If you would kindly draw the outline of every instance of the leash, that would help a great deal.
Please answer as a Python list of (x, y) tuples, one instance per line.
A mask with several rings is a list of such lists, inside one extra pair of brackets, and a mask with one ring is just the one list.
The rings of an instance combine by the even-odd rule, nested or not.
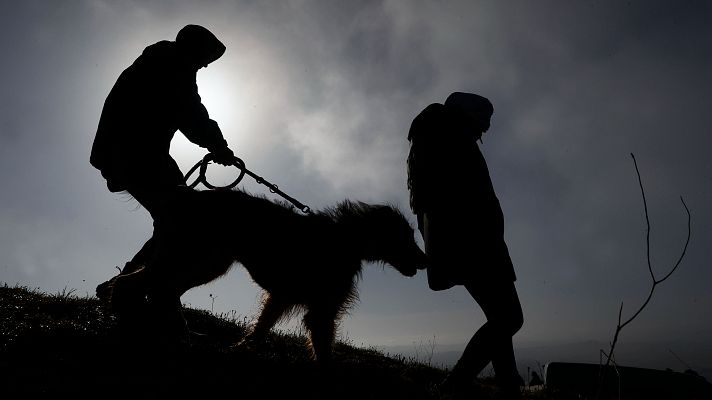
[[(213, 155), (208, 153), (190, 169), (184, 178), (188, 187), (193, 188), (201, 183), (209, 189), (232, 189), (247, 175), (255, 179), (257, 183), (267, 186), (271, 192), (279, 195), (288, 201), (302, 212), (306, 214), (310, 214), (312, 209), (280, 190), (277, 185), (271, 183), (260, 176), (247, 169), (243, 160), (235, 156), (232, 165), (240, 170), (238, 177), (231, 183), (225, 186), (216, 186), (209, 183), (206, 177), (207, 166), (213, 161)], [(194, 182), (190, 184), (188, 182), (189, 178), (196, 170), (200, 170), (198, 176)]]

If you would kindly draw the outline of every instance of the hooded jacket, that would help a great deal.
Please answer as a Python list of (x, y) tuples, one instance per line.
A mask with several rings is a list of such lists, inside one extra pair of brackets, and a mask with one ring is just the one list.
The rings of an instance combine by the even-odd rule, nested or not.
[[(419, 229), (426, 240), (426, 251), (432, 260), (427, 269), (429, 287), (434, 290), (444, 290), (456, 285), (495, 279), (517, 280), (504, 238), (504, 219), (500, 204), (493, 187), (486, 162), (477, 144), (478, 133), (477, 128), (460, 107), (435, 103), (428, 106), (413, 120), (408, 137), (411, 144), (408, 160), (408, 185), (411, 207), (418, 220)], [(423, 223), (427, 216), (429, 224)]]
[(180, 130), (190, 141), (211, 151), (227, 146), (218, 124), (210, 118), (199, 96), (196, 81), (197, 70), (220, 57), (225, 52), (225, 46), (206, 28), (190, 25), (182, 29), (175, 41), (162, 41), (148, 46), (132, 65), (123, 71), (105, 101), (91, 153), (90, 163), (102, 172), (112, 191), (125, 190), (127, 185), (153, 184), (174, 184), (178, 176), (182, 177), (176, 164), (169, 154), (170, 143), (176, 131)]
[(503, 219), (499, 202), (494, 190), (486, 162), (477, 143), (476, 127), (456, 108), (445, 105), (434, 103), (425, 108), (413, 121), (408, 136), (411, 146), (408, 159), (408, 184), (411, 208), (414, 214), (421, 215), (426, 212), (453, 209), (453, 197), (466, 200), (468, 207), (487, 221), (486, 229), (503, 226)]

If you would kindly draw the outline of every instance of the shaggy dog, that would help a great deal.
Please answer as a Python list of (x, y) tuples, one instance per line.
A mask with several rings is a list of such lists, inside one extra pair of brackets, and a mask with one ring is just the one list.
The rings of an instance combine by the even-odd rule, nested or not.
[(180, 223), (156, 225), (157, 250), (154, 259), (136, 272), (119, 275), (110, 282), (112, 308), (132, 312), (127, 306), (139, 297), (153, 297), (167, 306), (160, 311), (180, 309), (179, 297), (188, 290), (211, 281), (225, 274), (236, 261), (244, 266), (252, 278), (265, 292), (260, 314), (246, 341), (258, 340), (278, 322), (296, 311), (305, 311), (303, 322), (308, 334), (313, 357), (320, 362), (329, 361), (337, 322), (357, 298), (356, 284), (360, 276), (363, 261), (389, 264), (405, 276), (413, 276), (426, 266), (426, 258), (414, 239), (414, 231), (402, 213), (392, 206), (343, 201), (334, 207), (308, 215), (301, 214), (292, 207), (239, 191), (215, 190), (192, 192), (186, 204), (198, 212), (180, 216)]

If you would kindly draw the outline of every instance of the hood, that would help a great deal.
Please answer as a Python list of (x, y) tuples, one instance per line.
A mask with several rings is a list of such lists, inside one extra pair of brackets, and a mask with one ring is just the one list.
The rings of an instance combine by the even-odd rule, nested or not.
[(204, 27), (197, 25), (187, 25), (179, 31), (176, 38), (176, 42), (180, 50), (190, 61), (195, 63), (200, 66), (206, 65), (216, 60), (222, 56), (227, 48), (224, 45), (214, 34)]
[(454, 92), (446, 99), (444, 106), (456, 111), (464, 118), (464, 123), (471, 125), (474, 130), (475, 140), (481, 140), (481, 135), (489, 130), (492, 116), (494, 111), (492, 103), (485, 97), (472, 93)]
[(485, 97), (472, 93), (454, 92), (446, 99), (444, 106), (454, 108), (471, 115), (481, 115), (490, 118), (494, 111), (491, 102)]

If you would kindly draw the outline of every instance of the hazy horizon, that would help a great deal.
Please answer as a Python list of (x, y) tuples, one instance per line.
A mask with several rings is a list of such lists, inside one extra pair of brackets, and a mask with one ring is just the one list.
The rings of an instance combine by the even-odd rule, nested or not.
[[(490, 98), (495, 108), (492, 125), (481, 146), (506, 218), (505, 235), (516, 269), (525, 323), (514, 343), (611, 341), (621, 301), (626, 318), (643, 302), (651, 284), (645, 257), (645, 217), (630, 153), (636, 153), (650, 209), (653, 269), (661, 277), (678, 257), (686, 235), (686, 217), (678, 196), (683, 195), (692, 213), (692, 241), (682, 265), (670, 279), (658, 287), (649, 307), (622, 333), (622, 342), (668, 341), (709, 343), (712, 325), (706, 311), (712, 308), (712, 224), (711, 114), (712, 88), (712, 3), (663, 1), (595, 2), (458, 1), (266, 2), (240, 1), (138, 1), (76, 0), (57, 2), (32, 0), (20, 2), (0, 1), (1, 98), (0, 125), (0, 281), (55, 292), (67, 288), (92, 295), (97, 284), (113, 276), (151, 234), (151, 217), (126, 195), (109, 193), (99, 173), (88, 164), (89, 153), (103, 103), (116, 78), (148, 45), (173, 38), (189, 22), (206, 26), (228, 46), (224, 57), (198, 73), (199, 91), (212, 118), (219, 123), (230, 146), (252, 169), (315, 210), (345, 199), (395, 204), (416, 224), (409, 210), (405, 173), (408, 129), (413, 118), (429, 103), (442, 102), (453, 91), (475, 92)], [(359, 345), (408, 346), (435, 338), (441, 345), (462, 347), (485, 317), (463, 288), (432, 293), (423, 272), (408, 280), (389, 267), (365, 265), (360, 303), (342, 323), (341, 335)], [(259, 290), (239, 266), (222, 279), (187, 293), (182, 300), (190, 306), (251, 316), (258, 310)], [(177, 133), (170, 151), (184, 172), (206, 153)], [(468, 206), (455, 188), (441, 188), (457, 207)], [(214, 181), (229, 181), (233, 170), (210, 169)], [(246, 178), (244, 188), (273, 197), (268, 191)]]

